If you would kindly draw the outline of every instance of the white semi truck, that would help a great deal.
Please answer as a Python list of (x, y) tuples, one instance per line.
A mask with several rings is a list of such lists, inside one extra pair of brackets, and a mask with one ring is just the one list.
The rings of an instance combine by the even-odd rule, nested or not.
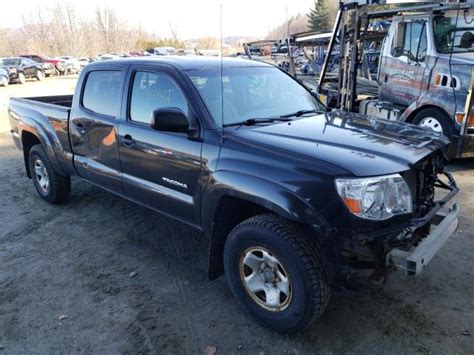
[[(474, 156), (474, 117), (472, 93), (474, 82), (474, 17), (473, 2), (422, 2), (402, 1), (373, 4), (369, 1), (358, 2), (341, 2), (339, 11), (333, 31), (326, 58), (330, 57), (335, 41), (339, 38), (340, 62), (339, 78), (336, 92), (324, 89), (327, 65), (323, 65), (319, 81), (320, 94), (324, 96), (336, 96), (335, 105), (346, 110), (394, 120), (411, 122), (443, 134), (452, 141), (449, 153), (450, 157), (465, 157)], [(379, 54), (376, 79), (378, 86), (378, 95), (374, 97), (361, 95), (357, 87), (357, 76), (363, 75), (368, 51), (374, 52), (374, 46)], [(388, 29), (382, 36), (375, 29), (384, 27), (373, 25), (382, 20), (389, 24)]]

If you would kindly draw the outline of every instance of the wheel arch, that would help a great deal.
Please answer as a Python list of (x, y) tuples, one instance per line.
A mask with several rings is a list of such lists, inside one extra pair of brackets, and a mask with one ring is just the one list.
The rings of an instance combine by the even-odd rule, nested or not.
[(29, 170), (29, 154), (31, 147), (37, 144), (41, 144), (56, 171), (60, 174), (65, 176), (69, 175), (63, 168), (59, 162), (53, 145), (56, 143), (49, 141), (47, 132), (39, 125), (34, 121), (29, 121), (29, 124), (26, 124), (27, 119), (26, 121), (23, 117), (23, 126), (20, 133), (25, 166), (27, 175), (31, 179), (31, 173)]
[(422, 111), (428, 109), (434, 109), (441, 112), (442, 113), (448, 117), (451, 122), (454, 123), (453, 121), (454, 119), (450, 116), (446, 110), (439, 106), (434, 104), (428, 104), (413, 108), (409, 107), (402, 116), (402, 120), (409, 123), (413, 123), (413, 121), (417, 114)]
[(202, 222), (204, 232), (210, 236), (208, 273), (211, 280), (216, 278), (223, 274), (223, 251), (226, 238), (232, 229), (243, 221), (258, 214), (269, 213), (275, 214), (287, 219), (306, 224), (326, 225), (326, 223), (318, 213), (306, 202), (288, 190), (272, 182), (258, 177), (241, 174), (234, 172), (222, 172), (214, 174), (210, 179), (202, 202), (203, 209)]
[(32, 177), (31, 172), (29, 166), (29, 155), (30, 151), (33, 146), (38, 144), (42, 144), (38, 137), (34, 134), (28, 131), (23, 131), (21, 137), (21, 141), (23, 153), (25, 167), (27, 176), (31, 179)]

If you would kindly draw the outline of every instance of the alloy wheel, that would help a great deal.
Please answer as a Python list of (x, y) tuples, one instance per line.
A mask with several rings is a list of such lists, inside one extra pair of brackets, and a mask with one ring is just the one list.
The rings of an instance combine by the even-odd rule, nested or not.
[(45, 195), (48, 193), (49, 189), (49, 177), (46, 169), (43, 162), (42, 163), (41, 159), (37, 158), (34, 163), (34, 168), (35, 178), (42, 193)]
[(279, 261), (277, 257), (263, 247), (252, 247), (247, 249), (241, 254), (239, 266), (240, 277), (245, 289), (250, 296), (258, 305), (267, 310), (277, 312), (282, 311), (287, 308), (291, 301), (292, 295), (291, 279), (283, 264)]

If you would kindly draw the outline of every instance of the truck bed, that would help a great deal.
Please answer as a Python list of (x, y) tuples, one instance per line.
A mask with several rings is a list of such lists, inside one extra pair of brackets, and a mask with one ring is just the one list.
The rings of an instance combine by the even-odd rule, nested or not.
[[(40, 131), (42, 137), (57, 137), (52, 139), (60, 144), (54, 145), (55, 154), (57, 159), (61, 162), (63, 167), (71, 165), (72, 152), (69, 141), (68, 132), (68, 126), (69, 116), (73, 101), (73, 95), (58, 95), (56, 96), (51, 96), (20, 98), (11, 98), (9, 104), (9, 117), (12, 137), (17, 147), (21, 149), (22, 130), (26, 130), (31, 132)], [(23, 127), (20, 130), (20, 119)]]
[(19, 100), (24, 100), (33, 101), (44, 104), (60, 106), (71, 108), (73, 99), (73, 95), (59, 95), (55, 96), (48, 96), (32, 97), (22, 98)]

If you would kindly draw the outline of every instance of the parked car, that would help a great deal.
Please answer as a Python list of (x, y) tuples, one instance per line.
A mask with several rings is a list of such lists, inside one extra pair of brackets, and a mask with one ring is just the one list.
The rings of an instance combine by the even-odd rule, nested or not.
[(145, 55), (144, 52), (145, 51), (131, 51), (128, 53), (132, 56), (140, 57)]
[(173, 47), (157, 47), (155, 48), (154, 49), (154, 54), (157, 55), (175, 55), (177, 50)]
[(82, 57), (78, 59), (78, 61), (81, 67), (81, 70), (87, 65), (92, 62), (95, 61), (94, 58), (90, 57)]
[(28, 58), (16, 57), (11, 58), (4, 58), (0, 60), (0, 67), (6, 69), (9, 73), (9, 83), (16, 82), (22, 84), (26, 83), (26, 79), (35, 78), (40, 82), (44, 77), (43, 66), (39, 63), (32, 60)]
[(108, 60), (119, 59), (120, 57), (120, 56), (113, 54), (102, 54), (102, 55), (97, 56), (98, 60)]
[(48, 77), (52, 76), (56, 74), (56, 67), (51, 63), (41, 63), (41, 64), (43, 68), (43, 72), (46, 77)]
[(59, 56), (55, 58), (57, 59), (64, 60), (66, 64), (68, 74), (79, 74), (82, 69), (81, 63), (78, 60), (78, 59), (72, 56)]
[(0, 86), (4, 86), (4, 87), (8, 86), (9, 82), (9, 74), (7, 70), (3, 68), (0, 68)]
[(49, 57), (43, 55), (33, 54), (23, 54), (19, 57), (29, 58), (37, 62), (45, 64), (45, 63), (49, 63), (53, 65), (56, 70), (57, 75), (62, 75), (66, 73), (66, 65), (64, 60), (58, 59), (49, 58)]
[(8, 107), (13, 141), (23, 152), (26, 171), (41, 198), (50, 203), (66, 202), (71, 190), (70, 177), (76, 175), (109, 191), (194, 226), (210, 237), (209, 276), (215, 278), (224, 273), (234, 295), (252, 315), (269, 327), (281, 331), (293, 332), (303, 330), (326, 309), (333, 289), (355, 284), (359, 270), (373, 269), (371, 278), (385, 280), (394, 269), (407, 275), (418, 275), (457, 227), (457, 205), (446, 205), (458, 191), (454, 179), (444, 168), (448, 140), (441, 135), (414, 125), (337, 111), (329, 112), (309, 90), (282, 70), (261, 62), (227, 58), (154, 57), (91, 63), (81, 74), (74, 95), (33, 98), (12, 98)]

